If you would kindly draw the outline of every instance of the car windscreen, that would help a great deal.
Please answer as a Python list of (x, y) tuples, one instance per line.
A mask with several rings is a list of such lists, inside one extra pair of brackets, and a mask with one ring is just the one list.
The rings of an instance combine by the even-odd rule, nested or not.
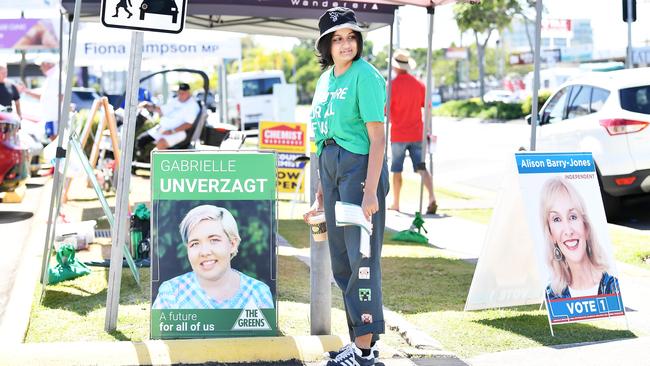
[(620, 94), (621, 108), (625, 110), (633, 112), (646, 114), (650, 114), (650, 85), (621, 89)]
[(251, 79), (243, 81), (243, 97), (263, 95), (268, 95), (273, 93), (273, 85), (281, 83), (281, 80), (278, 76), (273, 78)]

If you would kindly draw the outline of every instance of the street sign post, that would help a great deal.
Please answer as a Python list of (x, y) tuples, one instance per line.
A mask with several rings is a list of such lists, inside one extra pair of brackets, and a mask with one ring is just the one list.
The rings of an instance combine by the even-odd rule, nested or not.
[(139, 6), (132, 6), (136, 1), (128, 0), (102, 0), (101, 7), (101, 20), (103, 25), (107, 27), (146, 31), (150, 31), (170, 33), (179, 33), (183, 30), (187, 5), (187, 0), (143, 0)]
[[(179, 33), (183, 30), (187, 5), (187, 0), (143, 0), (137, 8), (133, 6), (132, 0), (101, 0), (101, 21), (104, 26), (109, 27), (136, 30), (132, 34), (129, 56), (129, 77), (127, 81), (127, 88), (125, 110), (125, 127), (123, 131), (121, 148), (122, 154), (120, 163), (121, 173), (118, 177), (117, 202), (115, 212), (116, 225), (113, 229), (112, 236), (112, 243), (123, 243), (126, 239), (126, 220), (128, 213), (131, 160), (135, 128), (135, 121), (137, 101), (144, 37), (142, 31), (173, 33)], [(112, 246), (106, 306), (105, 331), (111, 331), (116, 330), (121, 280), (122, 262), (123, 253), (120, 244)], [(71, 50), (76, 50), (76, 30), (73, 44)]]

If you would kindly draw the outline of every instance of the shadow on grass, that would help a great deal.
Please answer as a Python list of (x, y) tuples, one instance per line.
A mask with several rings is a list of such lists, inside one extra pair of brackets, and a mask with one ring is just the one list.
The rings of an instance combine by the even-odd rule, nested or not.
[[(97, 220), (98, 218), (106, 216), (105, 215), (105, 214), (102, 207), (94, 207), (90, 208), (85, 208), (82, 210), (82, 214), (81, 221), (93, 220)], [(108, 206), (113, 214), (115, 211), (115, 207)]]
[(384, 305), (391, 309), (397, 309), (406, 314), (412, 314), (441, 311), (463, 311), (466, 298), (474, 272), (474, 266), (462, 260), (430, 257), (422, 258), (396, 257), (383, 257), (382, 262), (382, 282)]
[(118, 341), (131, 341), (131, 338), (126, 336), (124, 333), (118, 330), (116, 330), (108, 332), (108, 334)]
[(47, 308), (54, 309), (64, 310), (76, 313), (80, 315), (85, 315), (99, 308), (105, 307), (106, 303), (107, 290), (105, 289), (97, 293), (93, 293), (89, 295), (75, 294), (67, 291), (54, 289), (48, 289), (43, 298), (42, 305)]
[[(48, 287), (43, 298), (42, 306), (46, 308), (64, 310), (72, 312), (83, 316), (98, 309), (105, 308), (107, 297), (108, 269), (102, 269), (101, 271), (95, 270), (89, 275), (80, 277), (71, 281), (64, 282)], [(120, 305), (131, 305), (145, 303), (149, 300), (149, 269), (140, 269), (140, 280), (141, 286), (137, 285), (129, 269), (122, 270), (122, 277), (120, 289)]]
[(581, 345), (571, 345), (577, 343), (609, 341), (626, 338), (636, 338), (635, 334), (627, 330), (619, 329), (608, 329), (600, 328), (588, 323), (577, 323), (558, 325), (553, 328), (555, 336), (551, 336), (547, 315), (517, 315), (517, 316), (477, 320), (476, 323), (517, 334), (537, 342), (544, 346), (556, 346), (556, 348), (564, 348)]

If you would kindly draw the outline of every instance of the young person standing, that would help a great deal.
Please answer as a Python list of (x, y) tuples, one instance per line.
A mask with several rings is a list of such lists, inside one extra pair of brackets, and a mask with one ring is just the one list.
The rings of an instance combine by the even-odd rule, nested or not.
[[(386, 83), (380, 73), (371, 65), (361, 58), (363, 43), (361, 29), (352, 10), (340, 6), (326, 11), (319, 20), (320, 36), (315, 43), (323, 73), (318, 81), (312, 104), (312, 121), (319, 158), (320, 180), (317, 196), (319, 208), (306, 214), (305, 219), (319, 210), (325, 211), (333, 275), (337, 284), (342, 291), (347, 315), (347, 322), (352, 343), (331, 354), (327, 366), (374, 366), (376, 355), (376, 342), (384, 330), (382, 303), (380, 258), (385, 221), (385, 197), (388, 192), (388, 174), (384, 156), (385, 137), (384, 128), (384, 111), (386, 96)], [(360, 254), (360, 229), (355, 226), (337, 227), (334, 208), (337, 200), (361, 206), (365, 218), (373, 223), (373, 231), (370, 240), (370, 256)]]

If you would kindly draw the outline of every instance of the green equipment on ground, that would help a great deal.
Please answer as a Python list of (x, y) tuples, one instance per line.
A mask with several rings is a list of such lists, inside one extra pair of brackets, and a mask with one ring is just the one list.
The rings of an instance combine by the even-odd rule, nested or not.
[(420, 243), (423, 244), (428, 244), (428, 240), (426, 236), (420, 233), (423, 229), (425, 233), (428, 233), (424, 226), (423, 227), (424, 221), (420, 212), (416, 212), (415, 217), (409, 229), (401, 231), (392, 236), (392, 240), (399, 241)]
[(56, 251), (56, 256), (57, 264), (48, 268), (48, 284), (54, 284), (89, 274), (92, 271), (86, 265), (75, 258), (75, 253), (76, 249), (74, 244), (70, 243), (62, 243)]
[(141, 202), (136, 208), (130, 219), (131, 252), (134, 259), (135, 260), (149, 259), (150, 243), (149, 245), (150, 237), (150, 210)]

